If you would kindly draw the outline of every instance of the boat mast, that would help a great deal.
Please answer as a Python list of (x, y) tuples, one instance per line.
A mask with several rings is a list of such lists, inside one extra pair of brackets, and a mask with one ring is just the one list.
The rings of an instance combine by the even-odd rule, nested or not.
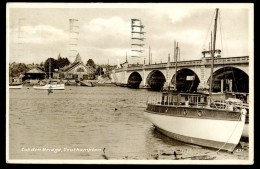
[(210, 78), (211, 76), (210, 83), (210, 88), (209, 93), (211, 96), (212, 92), (213, 80), (213, 76), (214, 60), (215, 48), (216, 42), (216, 38), (217, 26), (218, 10), (219, 10), (217, 7), (216, 12), (216, 14), (214, 28), (214, 32), (213, 43), (213, 47), (211, 51), (211, 56), (212, 60), (211, 67), (211, 74)]
[(152, 63), (150, 62), (151, 58), (150, 59), (151, 55), (150, 50), (150, 45), (149, 48), (149, 65)]
[(174, 87), (176, 91), (177, 89), (177, 63), (178, 49), (178, 41), (177, 44), (175, 40), (174, 42), (174, 52), (175, 66), (175, 86)]
[(50, 57), (49, 64), (49, 82), (51, 79), (51, 72), (50, 74), (51, 70), (51, 59)]

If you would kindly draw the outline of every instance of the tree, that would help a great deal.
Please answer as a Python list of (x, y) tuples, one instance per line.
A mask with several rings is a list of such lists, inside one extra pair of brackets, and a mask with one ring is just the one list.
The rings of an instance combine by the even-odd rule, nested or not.
[(88, 60), (86, 65), (89, 66), (94, 67), (92, 68), (96, 68), (96, 66), (93, 60), (91, 59)]
[(58, 61), (57, 59), (56, 64), (57, 68), (61, 68), (70, 64), (70, 60), (69, 62), (68, 58), (64, 58), (60, 57), (60, 56), (59, 54)]
[(10, 72), (9, 72), (11, 77), (19, 77), (20, 74), (24, 74), (28, 69), (28, 67), (23, 63), (17, 63), (19, 64), (15, 63), (10, 64), (12, 65), (9, 64), (9, 68)]
[(41, 62), (40, 65), (40, 67), (44, 66), (44, 62)]

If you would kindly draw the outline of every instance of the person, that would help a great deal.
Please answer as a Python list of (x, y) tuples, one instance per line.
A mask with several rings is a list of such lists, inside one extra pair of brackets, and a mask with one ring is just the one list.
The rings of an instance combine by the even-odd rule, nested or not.
[(228, 104), (228, 109), (229, 111), (233, 111), (234, 109), (233, 105), (230, 101)]
[(241, 111), (242, 114), (245, 115), (246, 115), (247, 111), (244, 107)]

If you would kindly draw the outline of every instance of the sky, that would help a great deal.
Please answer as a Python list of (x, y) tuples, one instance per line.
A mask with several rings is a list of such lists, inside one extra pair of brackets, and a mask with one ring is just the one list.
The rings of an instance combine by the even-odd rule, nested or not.
[[(251, 54), (251, 46), (253, 39), (252, 35), (253, 29), (252, 23), (253, 17), (252, 4), (193, 4), (169, 3), (164, 4), (160, 3), (132, 4), (123, 3), (111, 4), (95, 3), (73, 4), (65, 4), (29, 3), (17, 4), (8, 3), (7, 8), (7, 55), (9, 62), (24, 63), (38, 63), (43, 62), (50, 57), (57, 59), (59, 54), (63, 57), (67, 57), (72, 62), (76, 59), (72, 50), (76, 50), (80, 55), (85, 64), (89, 58), (97, 64), (104, 64), (117, 65), (126, 61), (126, 56), (130, 64), (137, 63), (144, 64), (149, 62), (149, 45), (152, 56), (152, 63), (167, 62), (170, 53), (170, 61), (173, 61), (174, 45), (174, 41), (177, 41), (180, 48), (180, 60), (196, 60), (202, 57), (201, 53), (203, 49), (208, 49), (210, 40), (210, 32), (213, 28), (215, 13), (215, 9), (219, 8), (219, 15), (217, 31), (216, 48), (222, 50), (222, 57), (226, 57), (247, 56)], [(130, 44), (137, 42), (131, 39), (131, 19), (139, 19), (145, 27), (142, 31), (146, 32), (142, 37), (146, 38), (141, 42), (145, 45), (141, 48), (145, 52), (137, 53), (130, 50), (137, 48)], [(73, 25), (73, 31), (78, 33), (71, 33), (69, 19), (77, 19)], [(131, 57), (136, 54), (140, 57)], [(73, 48), (71, 44), (76, 44)]]

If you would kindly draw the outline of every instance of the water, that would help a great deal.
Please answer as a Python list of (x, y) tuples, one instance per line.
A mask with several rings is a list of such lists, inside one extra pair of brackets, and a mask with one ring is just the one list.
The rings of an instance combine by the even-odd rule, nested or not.
[[(213, 150), (185, 144), (169, 138), (157, 132), (149, 121), (144, 118), (143, 113), (146, 106), (146, 101), (148, 96), (159, 96), (160, 92), (154, 92), (143, 89), (133, 89), (118, 87), (84, 87), (66, 86), (65, 91), (54, 91), (50, 94), (45, 90), (35, 90), (31, 87), (24, 87), (19, 90), (10, 90), (9, 123), (9, 155), (10, 159), (76, 159), (80, 160), (107, 159), (121, 160), (126, 159), (137, 160), (158, 159), (157, 154), (162, 154), (162, 152), (172, 153), (176, 151), (180, 152), (181, 156), (189, 156), (203, 153), (206, 154), (216, 151)], [(221, 152), (216, 159), (239, 159), (248, 158), (248, 155), (236, 156), (226, 152)], [(159, 159), (174, 159), (177, 157), (171, 156), (165, 156), (161, 155)]]

